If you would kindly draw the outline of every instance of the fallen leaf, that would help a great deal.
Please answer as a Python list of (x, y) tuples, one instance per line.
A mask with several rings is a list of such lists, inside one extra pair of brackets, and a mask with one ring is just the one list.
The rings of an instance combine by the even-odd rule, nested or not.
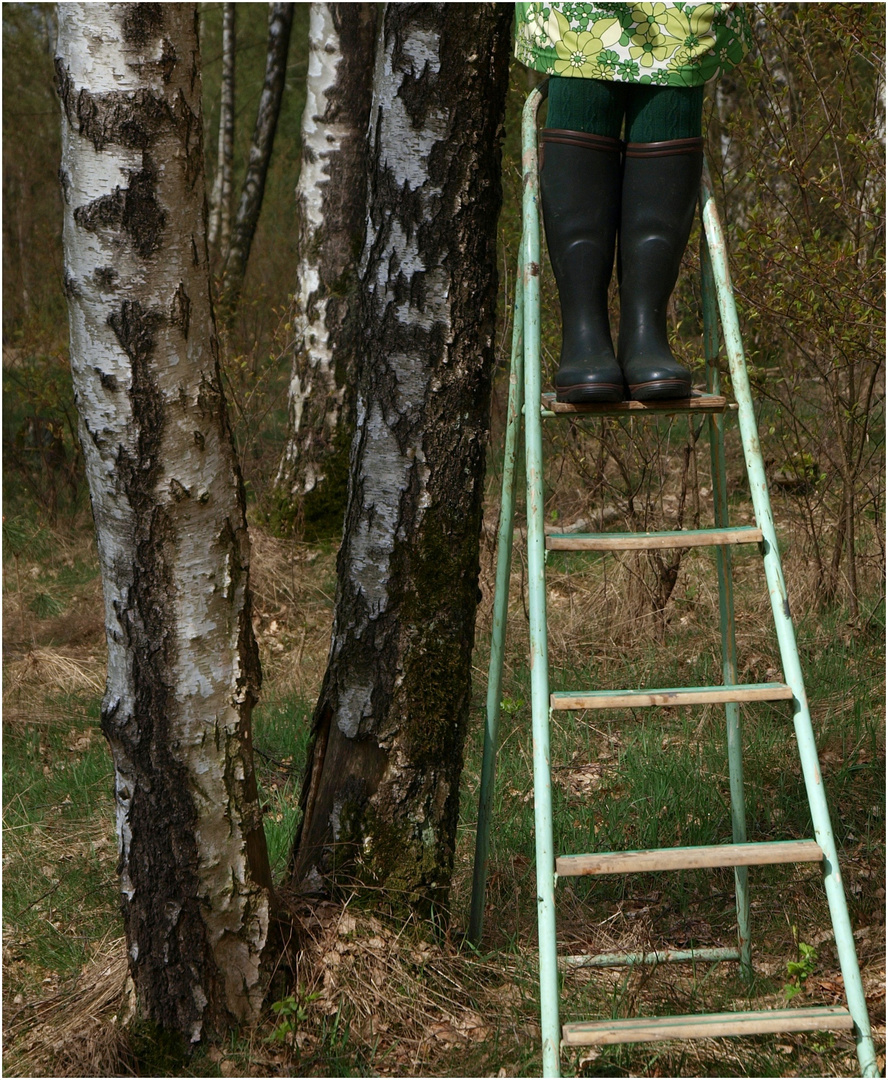
[(452, 1046), (457, 1045), (460, 1041), (459, 1036), (451, 1023), (447, 1022), (440, 1022), (431, 1025), (429, 1029), (429, 1033), (431, 1037), (447, 1045)]
[(473, 1013), (467, 1013), (456, 1022), (456, 1030), (465, 1038), (471, 1041), (480, 1041), (489, 1038), (492, 1033), (490, 1029), (484, 1022), (480, 1015)]
[(336, 931), (343, 936), (353, 932), (357, 926), (357, 921), (349, 912), (344, 912), (341, 917)]

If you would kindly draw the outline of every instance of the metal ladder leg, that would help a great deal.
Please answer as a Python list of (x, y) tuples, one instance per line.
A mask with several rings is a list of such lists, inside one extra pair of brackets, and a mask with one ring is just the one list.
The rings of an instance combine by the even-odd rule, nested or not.
[(524, 384), (523, 363), (523, 283), (519, 273), (516, 280), (506, 434), (503, 467), (501, 505), (497, 545), (495, 589), (480, 791), (468, 940), (477, 947), (482, 936), (489, 851), (489, 838), (494, 790), (502, 684), (502, 677), (513, 541), (514, 512)]
[(723, 235), (714, 203), (711, 177), (704, 168), (702, 196), (704, 227), (711, 258), (722, 325), (731, 372), (734, 395), (739, 407), (739, 421), (748, 475), (757, 522), (763, 534), (764, 566), (780, 649), (785, 681), (794, 691), (794, 722), (807, 794), (817, 842), (823, 851), (824, 885), (827, 896), (849, 1011), (853, 1019), (858, 1058), (862, 1077), (875, 1077), (878, 1072), (866, 1003), (822, 779), (781, 565), (748, 377), (730, 279)]
[[(739, 703), (730, 701), (725, 707), (733, 843), (744, 843), (747, 839), (742, 752), (742, 734)], [(725, 545), (716, 548), (722, 652), (723, 680), (725, 684), (735, 684), (738, 680), (737, 654), (734, 609), (731, 549)], [(716, 395), (721, 393), (718, 365), (719, 337), (718, 314), (715, 286), (708, 248), (704, 237), (701, 246), (701, 267), (705, 358), (707, 374), (707, 392)], [(729, 525), (725, 462), (725, 434), (724, 413), (708, 416), (715, 523), (719, 528)], [(735, 867), (735, 888), (738, 938), (741, 972), (747, 979), (752, 977), (751, 956), (750, 903), (748, 884), (748, 867)]]
[(549, 700), (545, 578), (544, 488), (540, 404), (540, 256), (539, 189), (536, 142), (537, 110), (547, 90), (539, 89), (529, 94), (522, 118), (523, 235), (524, 243), (521, 271), (524, 285), (525, 405), (525, 455), (527, 490), (527, 541), (535, 827), (536, 870), (543, 1077), (560, 1077), (559, 986), (555, 916), (555, 868), (549, 740)]

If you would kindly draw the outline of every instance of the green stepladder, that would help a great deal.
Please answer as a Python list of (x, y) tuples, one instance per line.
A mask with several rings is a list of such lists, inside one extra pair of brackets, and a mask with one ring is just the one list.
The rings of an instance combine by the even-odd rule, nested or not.
[[(796, 1031), (847, 1030), (854, 1033), (861, 1076), (878, 1076), (876, 1057), (785, 586), (722, 230), (705, 166), (700, 195), (703, 236), (701, 262), (707, 392), (683, 401), (562, 406), (540, 390), (540, 247), (537, 112), (548, 91), (545, 83), (529, 94), (522, 117), (523, 228), (517, 277), (486, 721), (469, 937), (477, 944), (482, 933), (493, 795), (521, 428), (523, 418), (527, 529), (527, 581), (529, 616), (539, 968), (543, 1076), (559, 1077), (561, 1047)], [(733, 960), (747, 976), (752, 970), (747, 867), (786, 862), (820, 862), (848, 1007), (814, 1007), (560, 1024), (555, 892), (558, 880), (567, 876), (724, 866), (734, 867), (738, 938), (737, 949), (716, 948), (559, 958), (562, 966), (602, 967), (622, 964)], [(549, 734), (551, 711), (719, 702), (725, 706), (731, 801), (732, 843), (702, 847), (557, 856), (554, 849)], [(545, 577), (545, 549), (632, 550), (669, 546), (715, 546), (719, 586), (723, 684), (715, 687), (635, 688), (623, 691), (596, 690), (549, 694)], [(709, 424), (715, 527), (679, 533), (544, 535), (542, 423), (569, 414), (639, 416), (686, 412), (705, 416)], [(814, 833), (809, 840), (747, 843), (741, 750), (740, 704), (757, 700), (785, 701), (791, 710)], [(730, 550), (736, 543), (756, 543), (760, 550), (783, 667), (784, 683), (748, 684), (738, 683)], [(730, 527), (725, 475), (724, 438), (726, 414), (737, 415), (756, 523), (754, 527)], [(719, 327), (725, 344), (735, 404), (722, 397), (718, 365)]]

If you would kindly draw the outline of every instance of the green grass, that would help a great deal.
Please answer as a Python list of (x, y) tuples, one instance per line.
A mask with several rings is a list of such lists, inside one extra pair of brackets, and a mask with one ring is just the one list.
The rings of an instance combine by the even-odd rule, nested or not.
[(112, 772), (109, 752), (98, 730), (98, 700), (82, 695), (46, 696), (40, 704), (45, 718), (27, 726), (5, 726), (3, 765), (4, 817), (4, 860), (3, 893), (5, 923), (15, 942), (15, 960), (7, 970), (6, 994), (33, 993), (41, 979), (50, 978), (54, 984), (78, 972), (106, 936), (120, 933), (117, 905), (116, 844), (113, 834)]
[(255, 764), (261, 799), (265, 810), (264, 822), (270, 861), (275, 880), (281, 881), (285, 873), (287, 861), (301, 814), (298, 803), (309, 735), (309, 728), (312, 706), (299, 695), (284, 697), (273, 696), (256, 707), (253, 716), (253, 739)]

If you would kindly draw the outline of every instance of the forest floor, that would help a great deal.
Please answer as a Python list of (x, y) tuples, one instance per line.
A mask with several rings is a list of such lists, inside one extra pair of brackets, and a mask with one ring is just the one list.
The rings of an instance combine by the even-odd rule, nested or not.
[[(470, 898), (493, 578), (494, 518), (485, 521), (473, 701), (450, 925), (405, 924), (358, 895), (311, 905), (289, 898), (295, 934), (260, 1026), (181, 1060), (173, 1049), (117, 1022), (127, 1011), (125, 955), (118, 912), (110, 759), (97, 723), (105, 669), (101, 586), (84, 511), (77, 528), (64, 533), (25, 517), (4, 518), (4, 848), (3, 994), (5, 1075), (384, 1076), (532, 1076), (540, 1073), (526, 624), (522, 557), (515, 560), (503, 700), (502, 735), (484, 939), (479, 952), (463, 941)], [(552, 730), (557, 848), (567, 851), (721, 842), (730, 839), (722, 714), (710, 708), (605, 719), (560, 719)], [(799, 639), (881, 1068), (885, 1044), (884, 622), (856, 622), (836, 611), (800, 620)], [(731, 964), (604, 970), (566, 975), (561, 1019), (843, 1003), (842, 982), (817, 868), (757, 868), (751, 876), (755, 979), (747, 985)], [(642, 568), (628, 559), (616, 566), (570, 553), (550, 562), (551, 665), (556, 689), (586, 685), (678, 685), (721, 681), (713, 566), (707, 555), (685, 556), (667, 619), (641, 618), (646, 592), (637, 588)], [(280, 881), (295, 823), (308, 720), (323, 675), (335, 592), (335, 548), (280, 540), (253, 529), (255, 621), (265, 675), (254, 737), (271, 857)], [(728, 872), (715, 871), (559, 887), (559, 934), (567, 952), (733, 945), (733, 882)], [(562, 1058), (566, 1074), (593, 1076), (856, 1076), (854, 1042), (843, 1033), (587, 1049)], [(750, 840), (809, 836), (807, 810), (791, 729), (777, 707), (749, 708), (745, 730)], [(742, 680), (767, 681), (779, 667), (755, 555), (736, 558)], [(804, 600), (804, 563), (789, 542), (786, 574)]]

